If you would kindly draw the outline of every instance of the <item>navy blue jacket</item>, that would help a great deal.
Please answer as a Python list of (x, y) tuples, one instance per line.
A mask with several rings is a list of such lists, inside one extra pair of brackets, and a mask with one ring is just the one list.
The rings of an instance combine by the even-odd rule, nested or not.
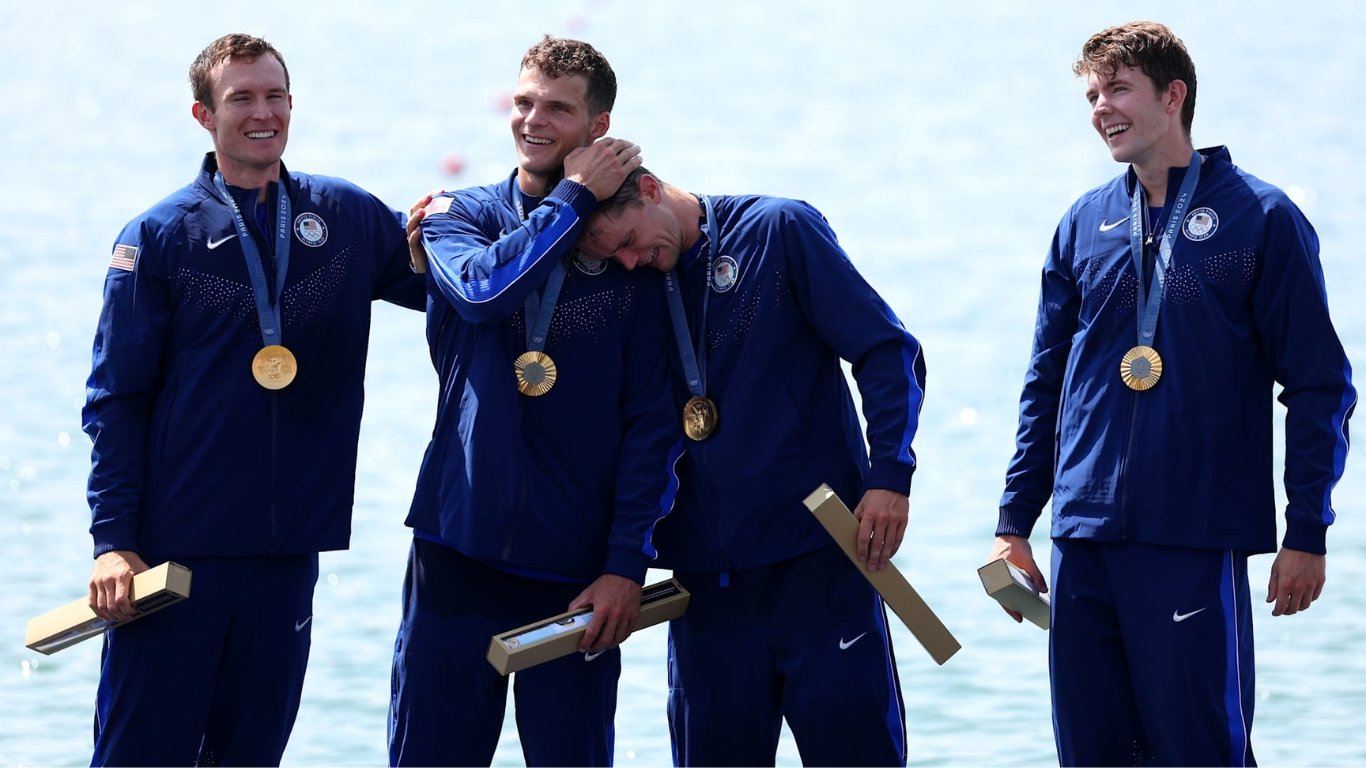
[[(436, 423), (422, 466), (407, 522), (416, 533), (505, 570), (551, 579), (589, 581), (607, 572), (641, 581), (656, 554), (653, 542), (655, 523), (672, 509), (676, 481), (672, 468), (682, 450), (676, 416), (668, 395), (667, 327), (658, 274), (628, 273), (613, 263), (578, 258), (573, 245), (597, 201), (585, 187), (565, 179), (521, 220), (514, 175), (502, 183), (439, 195), (423, 222), (423, 238), (429, 257), (428, 340), (441, 387)], [(531, 292), (541, 292), (556, 265), (565, 265), (566, 277), (555, 308), (545, 348), (557, 367), (558, 381), (544, 396), (532, 397), (518, 393), (513, 361), (528, 349), (524, 303)]]
[[(763, 566), (834, 544), (802, 501), (825, 482), (853, 509), (869, 487), (908, 493), (916, 460), (912, 446), (924, 397), (925, 367), (919, 343), (850, 262), (823, 216), (806, 202), (763, 196), (713, 196), (720, 244), (714, 254), (714, 233), (707, 233), (676, 267), (694, 339), (706, 332), (706, 393), (719, 407), (718, 432), (704, 441), (688, 443), (677, 512), (659, 525), (661, 563), (685, 571), (719, 572)], [(867, 446), (841, 362), (849, 360), (867, 422)], [(689, 395), (678, 376), (676, 396), (677, 413)], [(709, 291), (704, 328), (701, 312), (705, 291)]]
[[(1161, 379), (1151, 390), (1131, 391), (1119, 378), (1120, 357), (1137, 343), (1136, 272), (1131, 260), (1128, 218), (1136, 178), (1132, 171), (1082, 196), (1062, 218), (1044, 268), (1036, 334), (1021, 401), (1017, 452), (1009, 467), (997, 534), (1027, 535), (1052, 495), (1052, 537), (1261, 552), (1277, 548), (1273, 463), (1273, 385), (1280, 384), (1285, 413), (1286, 547), (1323, 554), (1327, 528), (1334, 520), (1330, 493), (1343, 472), (1348, 446), (1347, 424), (1356, 401), (1348, 360), (1330, 319), (1315, 231), (1282, 191), (1234, 167), (1226, 148), (1204, 149), (1200, 178), (1174, 245), (1153, 346), (1164, 361)], [(1186, 169), (1172, 169), (1168, 190), (1176, 190)]]
[[(209, 153), (196, 180), (131, 221), (119, 235), (106, 281), (82, 423), (94, 442), (88, 492), (96, 557), (110, 550), (132, 550), (148, 558), (309, 553), (348, 547), (372, 300), (382, 299), (421, 309), (424, 282), (409, 269), (403, 216), (352, 184), (340, 179), (280, 172), (294, 218), (287, 279), (282, 295), (282, 342), (298, 359), (297, 380), (281, 391), (264, 390), (252, 377), (251, 362), (263, 344), (254, 296), (230, 206), (214, 187), (215, 156)], [(254, 216), (244, 211), (269, 275), (274, 275), (274, 235), (262, 236)]]

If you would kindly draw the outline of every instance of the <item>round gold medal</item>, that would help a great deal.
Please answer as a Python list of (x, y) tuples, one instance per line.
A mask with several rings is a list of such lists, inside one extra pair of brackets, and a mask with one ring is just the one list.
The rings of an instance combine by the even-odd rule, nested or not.
[(267, 345), (257, 352), (252, 362), (252, 370), (254, 378), (262, 387), (272, 390), (283, 389), (292, 383), (297, 373), (297, 362), (295, 356), (286, 347), (279, 345)]
[(719, 420), (719, 414), (715, 402), (705, 397), (694, 396), (685, 405), (683, 411), (683, 426), (685, 434), (694, 441), (701, 441), (706, 439), (716, 432)]
[(1161, 377), (1163, 369), (1161, 358), (1154, 348), (1144, 345), (1138, 345), (1127, 351), (1120, 362), (1120, 375), (1126, 385), (1135, 391), (1145, 391), (1156, 385)]
[(532, 350), (522, 354), (513, 362), (519, 392), (527, 396), (537, 397), (545, 394), (554, 386), (557, 376), (557, 371), (554, 361), (544, 352)]

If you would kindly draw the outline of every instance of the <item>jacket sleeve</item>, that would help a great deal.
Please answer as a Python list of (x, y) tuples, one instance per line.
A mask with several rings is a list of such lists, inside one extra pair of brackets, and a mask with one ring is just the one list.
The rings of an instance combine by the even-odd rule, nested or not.
[(679, 414), (672, 399), (667, 343), (671, 330), (666, 316), (662, 275), (652, 269), (633, 273), (635, 295), (631, 317), (626, 319), (625, 373), (621, 395), (623, 433), (616, 487), (616, 506), (604, 571), (643, 582), (647, 568), (657, 555), (653, 542), (655, 525), (672, 511), (678, 487), (677, 467), (684, 450)]
[(828, 223), (816, 209), (802, 202), (785, 205), (782, 221), (782, 233), (798, 303), (821, 338), (842, 359), (848, 361), (861, 395), (871, 462), (868, 486), (908, 494), (917, 459), (912, 446), (924, 400), (926, 369), (920, 343), (904, 327), (893, 311), (854, 267)]
[(1343, 475), (1348, 449), (1348, 423), (1356, 404), (1350, 365), (1330, 318), (1316, 234), (1301, 212), (1287, 199), (1273, 195), (1268, 204), (1262, 268), (1253, 296), (1255, 318), (1273, 367), (1275, 378), (1283, 387), (1279, 400), (1286, 406), (1284, 482), (1287, 500), (1284, 547), (1319, 554), (1326, 553), (1326, 529), (1335, 519), (1330, 492)]
[(94, 341), (92, 370), (87, 383), (87, 400), (82, 412), (83, 429), (92, 440), (92, 462), (87, 494), (92, 514), (91, 532), (96, 557), (113, 550), (137, 550), (137, 536), (147, 457), (147, 441), (151, 412), (161, 384), (161, 364), (170, 315), (169, 287), (159, 239), (151, 234), (147, 223), (135, 222), (124, 229), (115, 244), (115, 259), (125, 266), (131, 257), (131, 269), (111, 264), (105, 280), (104, 298)]
[(1057, 431), (1065, 372), (1080, 312), (1080, 297), (1071, 268), (1073, 255), (1070, 241), (1071, 217), (1070, 213), (1058, 227), (1043, 269), (1033, 346), (1020, 400), (1016, 451), (1007, 469), (1004, 495), (1001, 500), (996, 535), (1028, 536), (1052, 493), (1057, 451)]
[(486, 231), (498, 224), (480, 201), (465, 193), (437, 195), (422, 226), (424, 246), (428, 255), (430, 276), (435, 289), (469, 322), (493, 322), (513, 315), (531, 292), (545, 284), (558, 260), (571, 249), (597, 201), (588, 188), (564, 179), (520, 226), (495, 238)]

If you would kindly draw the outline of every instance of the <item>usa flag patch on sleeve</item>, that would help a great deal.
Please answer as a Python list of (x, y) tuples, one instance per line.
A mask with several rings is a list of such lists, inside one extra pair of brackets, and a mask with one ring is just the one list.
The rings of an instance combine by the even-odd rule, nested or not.
[(450, 208), (453, 201), (452, 197), (446, 197), (442, 198), (436, 198), (429, 202), (424, 210), (427, 216), (438, 214), (446, 213)]
[(135, 246), (126, 244), (117, 244), (114, 248), (110, 264), (111, 268), (130, 272), (134, 270), (136, 260), (139, 248)]

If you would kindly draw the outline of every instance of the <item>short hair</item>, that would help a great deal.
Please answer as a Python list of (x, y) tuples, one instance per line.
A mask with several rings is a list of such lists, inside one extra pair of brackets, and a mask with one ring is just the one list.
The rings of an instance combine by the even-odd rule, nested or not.
[(535, 69), (555, 79), (564, 76), (583, 75), (587, 80), (586, 102), (594, 115), (613, 110), (617, 89), (617, 80), (614, 72), (606, 58), (590, 44), (581, 41), (545, 35), (543, 39), (528, 49), (521, 62), (521, 69)]
[(1094, 74), (1106, 78), (1112, 77), (1123, 66), (1139, 69), (1152, 80), (1158, 92), (1164, 91), (1173, 80), (1181, 80), (1187, 85), (1187, 92), (1182, 112), (1182, 120), (1185, 131), (1189, 135), (1193, 123), (1197, 86), (1194, 64), (1183, 42), (1165, 25), (1148, 21), (1136, 21), (1108, 28), (1088, 39), (1073, 67), (1074, 75), (1084, 77)]
[(631, 171), (616, 191), (610, 196), (599, 201), (594, 210), (594, 215), (606, 215), (610, 216), (629, 206), (642, 204), (639, 189), (639, 180), (646, 175), (654, 175), (642, 165)]
[(222, 62), (237, 58), (254, 60), (264, 55), (271, 55), (279, 62), (284, 70), (287, 92), (290, 83), (287, 65), (279, 51), (264, 39), (240, 33), (231, 33), (211, 42), (196, 58), (189, 69), (189, 78), (194, 99), (211, 109), (215, 108), (213, 97), (212, 70)]

